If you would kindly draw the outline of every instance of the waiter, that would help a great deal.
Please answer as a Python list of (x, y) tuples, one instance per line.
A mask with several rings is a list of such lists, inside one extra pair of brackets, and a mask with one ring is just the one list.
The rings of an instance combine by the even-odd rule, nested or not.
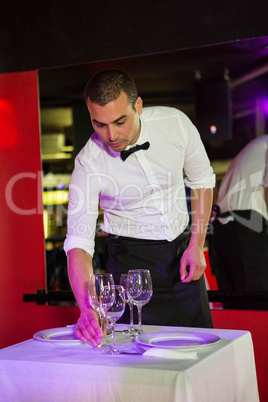
[[(106, 270), (114, 275), (117, 282), (121, 274), (139, 268), (150, 270), (153, 284), (153, 296), (149, 303), (143, 307), (143, 324), (212, 327), (212, 321), (203, 274), (206, 266), (203, 251), (208, 220), (211, 212), (212, 194), (215, 178), (199, 134), (186, 115), (174, 108), (162, 107), (144, 108), (132, 78), (122, 70), (104, 70), (95, 75), (86, 85), (85, 98), (95, 132), (77, 156), (69, 188), (68, 231), (64, 246), (68, 259), (68, 269), (70, 282), (81, 312), (75, 332), (76, 336), (84, 342), (90, 341), (95, 346), (101, 342), (102, 333), (97, 314), (90, 306), (88, 295), (88, 277), (93, 272), (92, 261), (98, 206), (104, 210), (103, 230), (108, 233), (108, 258)], [(192, 225), (190, 229), (185, 190), (185, 183), (191, 190)]]
[[(219, 213), (213, 224), (214, 233), (212, 239), (210, 250), (213, 268), (218, 284), (219, 290), (226, 292), (247, 292), (263, 292), (267, 294), (268, 288), (268, 278), (267, 274), (268, 268), (268, 135), (262, 135), (249, 142), (235, 157), (229, 167), (222, 181), (217, 198), (217, 204)], [(257, 303), (257, 308), (267, 308), (267, 303)], [(240, 307), (240, 304), (233, 303), (232, 308)]]

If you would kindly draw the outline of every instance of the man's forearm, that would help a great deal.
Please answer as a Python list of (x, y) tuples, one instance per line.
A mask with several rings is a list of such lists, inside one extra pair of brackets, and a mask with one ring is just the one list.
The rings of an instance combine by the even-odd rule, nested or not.
[(192, 233), (190, 243), (196, 246), (203, 247), (205, 242), (207, 230), (208, 222), (211, 214), (213, 191), (213, 189), (205, 188), (203, 189), (196, 189), (191, 191), (191, 198), (192, 220)]
[(88, 289), (89, 277), (93, 272), (92, 259), (91, 255), (87, 253), (81, 249), (76, 248), (68, 251), (67, 255), (69, 280), (75, 297), (79, 306), (80, 310), (82, 311), (90, 307), (89, 299), (88, 294)]
[(267, 187), (263, 190), (265, 191), (265, 195), (266, 207), (268, 210), (268, 187)]

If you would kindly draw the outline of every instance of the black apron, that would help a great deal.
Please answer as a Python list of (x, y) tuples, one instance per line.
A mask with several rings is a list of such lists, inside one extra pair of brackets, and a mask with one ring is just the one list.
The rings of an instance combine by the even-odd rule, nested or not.
[[(142, 309), (142, 323), (149, 325), (183, 326), (190, 327), (204, 327), (213, 328), (212, 320), (204, 278), (204, 275), (197, 281), (193, 281), (189, 283), (181, 283), (179, 271), (181, 256), (189, 243), (190, 237), (190, 231), (188, 229), (172, 242), (161, 240), (149, 240), (137, 239), (119, 236), (109, 235), (108, 240), (108, 255), (106, 268), (106, 272), (112, 273), (116, 284), (119, 283), (121, 273), (126, 273), (131, 269), (148, 269), (151, 274), (153, 286), (153, 294), (151, 299)], [(127, 308), (125, 313), (119, 322), (129, 322), (129, 311)], [(134, 323), (137, 322), (136, 308), (134, 308)]]
[[(229, 292), (263, 292), (267, 293), (268, 289), (268, 223), (258, 212), (251, 210), (235, 211), (218, 215), (213, 224), (209, 244), (209, 250), (213, 272), (216, 277), (218, 285), (220, 291)], [(236, 219), (225, 224), (221, 224), (217, 217), (225, 217), (229, 215), (233, 214)]]

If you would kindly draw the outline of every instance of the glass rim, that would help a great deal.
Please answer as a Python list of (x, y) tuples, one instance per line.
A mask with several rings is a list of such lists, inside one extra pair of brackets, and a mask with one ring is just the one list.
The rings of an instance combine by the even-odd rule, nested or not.
[(128, 272), (138, 272), (136, 271), (141, 272), (150, 272), (150, 270), (148, 269), (130, 269), (132, 270), (128, 270)]

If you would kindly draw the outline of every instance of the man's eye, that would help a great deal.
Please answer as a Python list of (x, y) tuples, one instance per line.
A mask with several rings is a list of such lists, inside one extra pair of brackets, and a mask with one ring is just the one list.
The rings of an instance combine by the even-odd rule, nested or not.
[(104, 126), (104, 124), (98, 123), (94, 123), (94, 125), (98, 127), (99, 128), (105, 127)]
[(121, 125), (125, 124), (125, 121), (121, 121), (123, 122), (117, 122), (117, 125), (121, 126)]

